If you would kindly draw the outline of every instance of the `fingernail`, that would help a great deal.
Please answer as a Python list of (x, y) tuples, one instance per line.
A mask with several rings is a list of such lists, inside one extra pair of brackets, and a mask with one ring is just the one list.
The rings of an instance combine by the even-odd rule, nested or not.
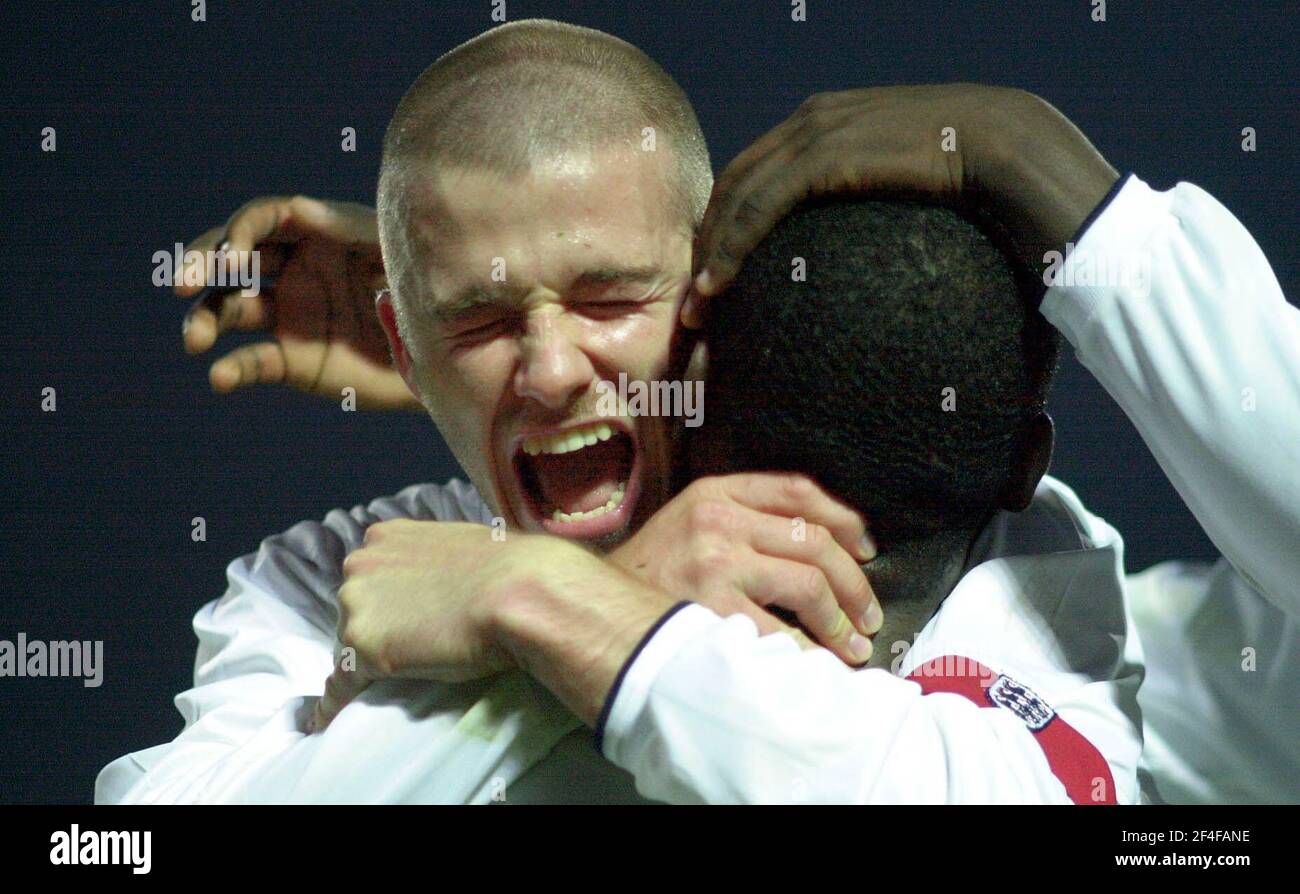
[(872, 654), (873, 648), (871, 641), (862, 635), (854, 633), (850, 638), (848, 644), (849, 651), (857, 661), (864, 662), (870, 658)]
[(877, 549), (875, 544), (869, 534), (864, 534), (862, 538), (860, 546), (864, 557), (863, 561), (868, 562), (874, 560), (877, 555)]
[(697, 276), (694, 283), (696, 291), (706, 296), (711, 296), (713, 289), (713, 280), (710, 272), (706, 269)]
[[(224, 260), (225, 264), (228, 270), (232, 259), (230, 255), (230, 241), (226, 238), (217, 247), (216, 252), (220, 253), (220, 258)], [(219, 263), (215, 258), (213, 263)]]
[(680, 316), (681, 324), (689, 329), (695, 329), (699, 328), (699, 316), (697, 302), (692, 298), (687, 298), (683, 304)]
[(877, 634), (883, 625), (883, 612), (878, 602), (873, 600), (864, 614), (863, 619), (863, 626), (868, 634)]
[(192, 321), (192, 314), (187, 313), (183, 319), (182, 330), (183, 339), (187, 333)]

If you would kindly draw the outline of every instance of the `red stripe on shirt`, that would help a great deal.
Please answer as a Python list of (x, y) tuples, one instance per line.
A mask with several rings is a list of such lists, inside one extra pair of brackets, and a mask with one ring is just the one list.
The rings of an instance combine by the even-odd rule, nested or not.
[[(1062, 783), (1072, 801), (1077, 804), (1117, 804), (1113, 779), (1108, 763), (1095, 746), (1054, 711), (1054, 717), (1041, 729), (1036, 731), (1027, 727), (1042, 749), (1053, 773)], [(948, 655), (925, 662), (906, 678), (919, 684), (926, 695), (942, 692), (960, 695), (982, 708), (1001, 709), (987, 698), (987, 689), (1000, 676), (978, 662), (961, 656)], [(1102, 783), (1101, 797), (1094, 797), (1098, 780)]]

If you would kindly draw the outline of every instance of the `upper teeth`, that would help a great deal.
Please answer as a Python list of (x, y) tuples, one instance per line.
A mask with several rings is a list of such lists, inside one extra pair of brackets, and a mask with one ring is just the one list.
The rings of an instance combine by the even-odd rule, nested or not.
[(580, 429), (571, 430), (560, 434), (531, 436), (525, 439), (523, 443), (524, 452), (531, 456), (541, 454), (561, 454), (578, 450), (609, 439), (613, 433), (611, 426), (604, 423), (596, 423)]

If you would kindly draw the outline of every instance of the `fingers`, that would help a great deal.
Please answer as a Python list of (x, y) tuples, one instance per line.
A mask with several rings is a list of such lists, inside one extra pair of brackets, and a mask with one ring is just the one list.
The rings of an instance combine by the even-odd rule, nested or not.
[(783, 633), (792, 637), (802, 650), (807, 650), (820, 648), (819, 644), (810, 639), (802, 630), (787, 623), (780, 618), (759, 606), (747, 598), (742, 597), (738, 599), (736, 613), (743, 614), (751, 618), (755, 623), (760, 637), (769, 635), (773, 633)]
[(845, 106), (855, 100), (856, 90), (830, 94), (816, 94), (803, 101), (796, 111), (753, 143), (732, 160), (715, 182), (709, 205), (701, 225), (701, 234), (706, 235), (717, 225), (720, 208), (729, 203), (737, 188), (750, 174), (757, 164), (769, 158), (774, 151), (792, 143), (804, 142), (804, 136), (815, 123), (814, 119), (821, 113)]
[[(276, 197), (255, 198), (235, 212), (224, 226), (210, 229), (186, 246), (184, 255), (190, 258), (190, 251), (202, 252), (203, 260), (185, 266), (174, 287), (176, 294), (182, 297), (192, 296), (207, 284), (215, 280), (217, 258), (213, 253), (219, 250), (224, 252), (228, 272), (237, 272), (241, 263), (240, 252), (249, 252), (274, 235), (289, 220), (292, 206), (290, 197)], [(258, 253), (263, 273), (274, 274), (270, 266), (279, 266), (283, 253), (268, 253), (265, 249)], [(201, 275), (189, 271), (198, 263), (205, 265)]]
[[(187, 297), (197, 294), (212, 278), (212, 257), (209, 253), (215, 250), (224, 239), (225, 227), (218, 227), (207, 231), (185, 246), (182, 261), (189, 259), (195, 263), (183, 263), (173, 285), (174, 293), (181, 297)], [(202, 257), (197, 257), (190, 252), (197, 252)], [(197, 266), (203, 269), (196, 270)]]
[(268, 239), (285, 225), (291, 216), (293, 198), (284, 196), (259, 197), (247, 203), (233, 214), (224, 228), (229, 250), (233, 252), (251, 251), (260, 243)]
[[(183, 297), (193, 296), (194, 300), (183, 321), (182, 330), (183, 345), (189, 354), (202, 353), (210, 348), (220, 334), (231, 329), (253, 330), (269, 327), (271, 315), (269, 285), (262, 278), (278, 276), (289, 252), (285, 246), (269, 245), (257, 249), (255, 268), (251, 259), (242, 258), (238, 249), (232, 245), (226, 227), (210, 229), (187, 247), (184, 255), (194, 262), (185, 266), (174, 287), (176, 294)], [(256, 288), (238, 289), (239, 276), (256, 273), (253, 283)], [(191, 252), (201, 252), (201, 258), (191, 257)], [(226, 269), (219, 272), (217, 264), (224, 264)], [(201, 265), (205, 269), (196, 272), (192, 269)]]
[(293, 218), (304, 226), (348, 244), (358, 244), (377, 253), (379, 240), (376, 209), (363, 205), (349, 202), (327, 202), (303, 196), (295, 196), (291, 201), (291, 211)]
[(739, 271), (746, 257), (771, 231), (777, 222), (808, 194), (826, 190), (825, 155), (821, 147), (798, 137), (772, 150), (756, 161), (735, 185), (716, 197), (717, 205), (711, 229), (700, 239), (701, 272), (695, 281), (696, 292), (706, 300), (725, 288)]
[[(713, 246), (712, 238), (718, 226), (720, 209), (730, 205), (737, 186), (745, 180), (756, 164), (768, 157), (771, 153), (785, 145), (794, 126), (794, 118), (789, 118), (758, 139), (730, 162), (714, 183), (705, 215), (700, 226), (701, 245)], [(707, 256), (702, 255), (698, 260), (703, 261)]]
[(219, 393), (228, 393), (236, 389), (256, 384), (278, 384), (284, 382), (288, 374), (288, 363), (283, 346), (278, 342), (263, 342), (236, 349), (215, 362), (209, 370), (209, 378), (212, 388)]
[(796, 640), (796, 642), (803, 651), (819, 648), (818, 644), (812, 641), (803, 631), (796, 629), (791, 629), (787, 632)]
[(176, 293), (184, 298), (193, 295), (207, 284), (215, 281), (219, 260), (213, 253), (221, 250), (228, 274), (247, 268), (248, 262), (240, 255), (257, 249), (260, 272), (265, 275), (276, 275), (286, 254), (286, 247), (273, 241), (296, 242), (301, 238), (301, 232), (289, 232), (289, 225), (296, 213), (306, 209), (317, 214), (315, 206), (324, 204), (301, 197), (271, 196), (254, 199), (237, 210), (222, 227), (210, 229), (186, 246), (186, 257), (193, 251), (202, 252), (205, 269), (202, 276), (192, 273), (180, 277), (175, 286)]
[(788, 519), (756, 514), (753, 522), (751, 545), (759, 553), (817, 568), (823, 575), (837, 604), (859, 633), (870, 636), (878, 632), (883, 622), (883, 613), (869, 581), (856, 560), (835, 541), (827, 529), (815, 524), (792, 525)]
[[(716, 181), (700, 228), (696, 261), (695, 295), (688, 299), (683, 308), (683, 323), (699, 326), (702, 304), (723, 288), (735, 274), (724, 275), (721, 263), (723, 257), (734, 263), (736, 271), (750, 250), (733, 241), (735, 237), (730, 231), (737, 213), (758, 223), (764, 216), (761, 204), (751, 195), (756, 172), (776, 168), (790, 178), (789, 164), (802, 148), (810, 147), (814, 141), (811, 121), (822, 111), (848, 104), (844, 94), (820, 94), (809, 98), (790, 116), (765, 134), (733, 159)], [(779, 217), (769, 219), (763, 231), (764, 236)]]
[(355, 244), (378, 250), (377, 216), (374, 209), (356, 203), (325, 201), (301, 195), (265, 197), (253, 200), (240, 209), (228, 222), (227, 229), (232, 249), (245, 252), (261, 242), (296, 242), (307, 234), (326, 237), (344, 244)]
[(707, 486), (720, 487), (730, 499), (753, 510), (789, 520), (803, 519), (807, 523), (824, 527), (845, 551), (860, 562), (868, 562), (876, 556), (876, 548), (860, 515), (825, 492), (818, 484), (808, 477), (791, 473), (757, 472), (729, 475), (706, 479)]
[(315, 707), (312, 717), (308, 724), (308, 732), (312, 733), (325, 729), (345, 706), (371, 684), (371, 679), (358, 670), (347, 671), (337, 665), (326, 682), (325, 690)]
[(792, 626), (776, 614), (759, 606), (747, 597), (738, 595), (733, 600), (723, 600), (719, 603), (712, 603), (709, 607), (721, 616), (725, 617), (734, 614), (742, 614), (754, 621), (760, 637), (775, 633), (785, 633), (793, 638), (802, 650), (821, 648), (818, 644), (812, 641), (802, 630)]
[(182, 327), (182, 336), (185, 349), (190, 354), (202, 353), (212, 347), (219, 335), (230, 330), (258, 330), (271, 326), (273, 305), (268, 286), (259, 292), (248, 290), (232, 291), (209, 289), (200, 294), (185, 316)]
[(817, 566), (782, 560), (759, 554), (752, 561), (746, 562), (738, 586), (749, 599), (761, 607), (777, 606), (793, 613), (817, 642), (851, 665), (861, 665), (870, 658), (873, 648), (870, 640), (858, 631), (841, 608), (826, 577)]
[(766, 237), (776, 223), (806, 196), (862, 187), (857, 178), (864, 167), (869, 169), (881, 147), (871, 144), (871, 139), (883, 139), (859, 127), (873, 108), (873, 90), (865, 89), (812, 95), (794, 113), (740, 154), (716, 181), (699, 233), (695, 255), (696, 278), (681, 311), (682, 324), (695, 329), (703, 323), (703, 310), (709, 299), (728, 286), (752, 250)]

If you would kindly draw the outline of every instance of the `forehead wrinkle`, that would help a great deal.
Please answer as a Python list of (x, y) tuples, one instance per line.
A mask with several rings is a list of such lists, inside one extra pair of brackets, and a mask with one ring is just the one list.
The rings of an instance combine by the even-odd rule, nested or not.
[[(479, 241), (496, 230), (496, 220), (502, 212), (491, 200), (479, 206), (470, 198), (486, 188), (494, 198), (505, 187), (514, 187), (526, 195), (531, 185), (525, 179), (512, 181), (497, 174), (465, 167), (427, 169), (413, 184), (408, 232), (422, 297), (409, 302), (428, 319), (444, 324), (491, 308), (517, 309), (535, 287), (512, 289), (510, 284), (480, 281), (461, 285), (454, 295), (445, 275), (464, 269), (466, 252), (477, 253)], [(558, 278), (552, 291), (561, 295), (615, 285), (656, 286), (670, 277), (663, 256), (667, 248), (658, 242), (668, 235), (660, 221), (627, 234), (628, 221), (551, 221), (539, 216), (534, 225), (511, 236), (527, 243), (529, 253), (538, 252), (543, 269), (551, 266), (546, 257), (564, 264), (550, 273)], [(630, 238), (636, 247), (633, 259), (619, 257), (628, 251), (616, 247)], [(550, 240), (572, 229), (572, 235), (562, 246)], [(590, 251), (591, 258), (572, 254), (579, 242)], [(516, 217), (511, 226), (527, 222)]]

